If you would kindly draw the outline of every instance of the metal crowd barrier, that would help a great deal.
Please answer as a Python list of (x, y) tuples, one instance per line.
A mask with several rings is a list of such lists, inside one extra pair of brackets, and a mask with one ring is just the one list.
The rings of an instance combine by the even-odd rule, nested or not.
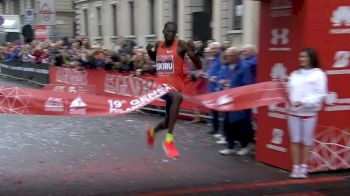
[(7, 61), (1, 60), (0, 63), (0, 73), (1, 75), (11, 77), (17, 79), (24, 80), (35, 83), (41, 85), (48, 84), (49, 82), (49, 65), (47, 64), (24, 63), (18, 60), (12, 61)]

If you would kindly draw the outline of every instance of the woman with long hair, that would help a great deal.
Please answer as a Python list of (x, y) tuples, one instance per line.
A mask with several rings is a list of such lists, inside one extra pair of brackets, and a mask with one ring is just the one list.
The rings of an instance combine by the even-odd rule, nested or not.
[(289, 77), (288, 83), (289, 99), (290, 103), (288, 121), (289, 132), (291, 144), (290, 145), (291, 156), (293, 165), (292, 171), (290, 175), (291, 178), (307, 178), (308, 168), (307, 163), (310, 155), (310, 151), (313, 143), (314, 132), (317, 123), (318, 113), (322, 107), (323, 100), (327, 94), (327, 78), (325, 72), (320, 69), (318, 57), (316, 50), (312, 48), (304, 48), (299, 55), (300, 68), (291, 73)]

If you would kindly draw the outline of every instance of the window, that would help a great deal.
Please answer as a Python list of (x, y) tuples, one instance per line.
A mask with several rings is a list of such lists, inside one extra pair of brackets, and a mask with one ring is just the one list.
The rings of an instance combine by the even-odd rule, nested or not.
[(150, 34), (155, 34), (155, 14), (154, 16), (155, 8), (155, 1), (153, 0), (149, 0), (150, 12)]
[(12, 3), (13, 13), (16, 15), (20, 15), (20, 5), (19, 0), (13, 0)]
[(115, 4), (110, 5), (113, 7), (111, 7), (112, 9), (112, 34), (113, 36), (117, 36), (117, 5)]
[(96, 7), (97, 23), (97, 31), (98, 29), (97, 34), (98, 37), (102, 37), (103, 33), (102, 28), (103, 27), (102, 23), (101, 8), (102, 7)]
[(1, 14), (5, 14), (5, 3), (2, 1), (0, 1), (0, 5), (2, 10), (1, 9)]
[(130, 13), (130, 33), (131, 35), (135, 35), (134, 19), (134, 3), (133, 1), (129, 1)]
[(34, 9), (35, 9), (35, 0), (31, 0), (31, 8)]
[(173, 23), (174, 21), (177, 25), (178, 17), (178, 0), (173, 0)]
[(88, 13), (87, 9), (85, 9), (83, 10), (84, 24), (84, 30), (85, 36), (89, 36), (89, 26), (88, 17)]
[(233, 0), (233, 7), (232, 24), (233, 30), (241, 30), (242, 28), (242, 20), (244, 8), (242, 2), (242, 0)]

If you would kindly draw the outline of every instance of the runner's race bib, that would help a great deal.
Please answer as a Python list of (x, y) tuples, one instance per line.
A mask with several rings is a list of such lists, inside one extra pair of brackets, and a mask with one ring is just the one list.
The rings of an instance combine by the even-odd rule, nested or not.
[(174, 65), (173, 56), (171, 55), (158, 55), (156, 59), (156, 63), (157, 75), (173, 75), (174, 73)]

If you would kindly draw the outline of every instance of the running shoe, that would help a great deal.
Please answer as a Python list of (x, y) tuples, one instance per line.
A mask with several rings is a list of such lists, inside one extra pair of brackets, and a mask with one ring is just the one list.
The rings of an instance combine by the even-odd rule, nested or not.
[(147, 130), (147, 144), (149, 147), (153, 147), (154, 145), (155, 134), (154, 129), (153, 127), (149, 127)]
[(175, 143), (174, 141), (169, 141), (171, 142), (164, 141), (162, 144), (164, 150), (166, 154), (169, 158), (176, 158), (180, 156), (180, 154), (176, 148)]

